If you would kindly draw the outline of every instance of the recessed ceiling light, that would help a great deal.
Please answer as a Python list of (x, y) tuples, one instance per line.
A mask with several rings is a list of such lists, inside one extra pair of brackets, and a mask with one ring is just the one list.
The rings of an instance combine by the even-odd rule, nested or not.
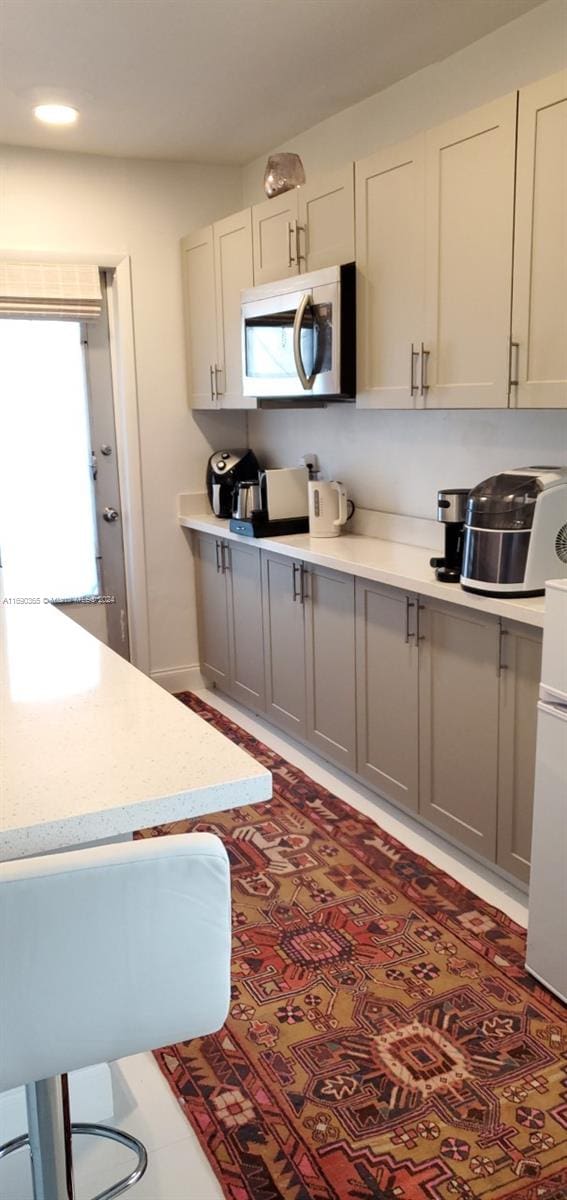
[(44, 123), (61, 126), (74, 124), (78, 118), (78, 110), (68, 105), (60, 104), (40, 104), (33, 109), (35, 117)]

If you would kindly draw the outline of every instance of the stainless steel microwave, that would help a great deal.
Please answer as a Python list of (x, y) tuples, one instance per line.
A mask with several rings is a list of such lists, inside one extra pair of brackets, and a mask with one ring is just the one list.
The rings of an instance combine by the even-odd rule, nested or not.
[(356, 304), (355, 263), (349, 263), (255, 287), (241, 292), (242, 368), (244, 395), (268, 400), (353, 400), (356, 394)]

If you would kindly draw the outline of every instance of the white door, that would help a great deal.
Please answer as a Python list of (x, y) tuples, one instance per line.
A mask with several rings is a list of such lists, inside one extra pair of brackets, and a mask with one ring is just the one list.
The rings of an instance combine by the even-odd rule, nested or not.
[(248, 208), (214, 224), (214, 256), (217, 326), (216, 388), (221, 408), (245, 408), (256, 407), (256, 400), (242, 395), (241, 299), (240, 291), (253, 285), (253, 264), (251, 210)]
[(106, 303), (99, 318), (88, 323), (88, 335), (79, 320), (0, 319), (0, 543), (5, 593), (23, 603), (55, 603), (77, 622), (127, 659), (129, 652), (122, 519), (116, 450)]
[(298, 254), (300, 271), (313, 271), (327, 267), (354, 261), (355, 256), (354, 235), (354, 171), (352, 162), (339, 169), (309, 181), (298, 190)]
[(515, 241), (510, 404), (514, 407), (567, 407), (567, 70), (520, 90), (519, 98)]
[(426, 407), (507, 407), (508, 401), (516, 114), (516, 93), (426, 132), (426, 320), (424, 375)]
[(254, 266), (254, 281), (256, 285), (292, 276), (298, 273), (299, 269), (297, 239), (298, 199), (297, 188), (252, 207)]
[(217, 354), (215, 276), (212, 226), (208, 226), (182, 239), (182, 267), (185, 313), (188, 397), (190, 406), (201, 409), (214, 409), (218, 407), (216, 386), (218, 377), (215, 372)]
[(423, 333), (424, 230), (423, 134), (415, 138), (385, 149), (356, 164), (356, 257), (358, 272), (357, 311), (358, 339), (357, 406), (367, 408), (414, 408), (419, 402), (419, 348)]

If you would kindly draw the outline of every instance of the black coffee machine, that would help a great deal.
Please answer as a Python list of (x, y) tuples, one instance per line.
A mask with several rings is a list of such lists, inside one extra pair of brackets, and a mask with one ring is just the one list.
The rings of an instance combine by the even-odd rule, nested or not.
[(224, 450), (213, 453), (208, 461), (206, 477), (207, 492), (213, 513), (217, 516), (227, 519), (232, 516), (233, 504), (233, 494), (237, 483), (241, 481), (257, 481), (260, 466), (252, 450)]
[(460, 583), (463, 553), (464, 527), (466, 511), (466, 503), (469, 493), (469, 489), (444, 489), (437, 492), (437, 520), (443, 523), (445, 527), (445, 553), (443, 557), (431, 558), (430, 565), (435, 568), (435, 575), (440, 582), (455, 583)]

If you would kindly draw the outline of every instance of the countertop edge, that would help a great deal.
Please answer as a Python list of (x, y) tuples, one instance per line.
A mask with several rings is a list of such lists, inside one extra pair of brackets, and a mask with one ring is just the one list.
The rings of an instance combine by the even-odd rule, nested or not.
[[(248, 538), (234, 533), (229, 529), (228, 522), (204, 513), (188, 516), (178, 516), (180, 526), (196, 531), (220, 536), (224, 539), (245, 544), (341, 572), (446, 602), (475, 611), (489, 614), (536, 628), (543, 629), (544, 621), (544, 598), (533, 598), (533, 608), (528, 600), (500, 599), (466, 592), (457, 585), (439, 583), (434, 579), (428, 580), (406, 573), (397, 572), (363, 562), (338, 560), (332, 553), (319, 550), (298, 546), (294, 541), (283, 538)], [(435, 548), (429, 551), (422, 548), (407, 545), (408, 551), (420, 552), (427, 558), (436, 554)], [(349, 538), (360, 538), (362, 535), (346, 534), (340, 539), (325, 539), (329, 544)], [(374, 539), (378, 547), (387, 543)], [(400, 548), (403, 543), (389, 543)]]

